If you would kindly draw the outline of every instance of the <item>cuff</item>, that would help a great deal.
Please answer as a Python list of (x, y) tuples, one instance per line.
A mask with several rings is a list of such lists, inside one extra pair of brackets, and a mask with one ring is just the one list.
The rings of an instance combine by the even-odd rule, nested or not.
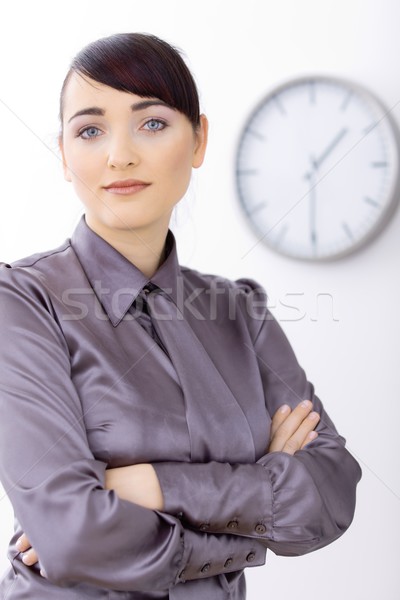
[(178, 576), (176, 583), (180, 583), (190, 580), (212, 577), (220, 574), (243, 570), (247, 567), (259, 566), (265, 564), (266, 549), (260, 541), (248, 538), (225, 535), (210, 535), (189, 530), (185, 530), (184, 539), (183, 567)]
[(232, 464), (215, 462), (205, 463), (184, 463), (167, 462), (152, 464), (157, 474), (164, 498), (164, 511), (180, 519), (182, 524), (203, 532), (262, 538), (272, 537), (273, 513), (272, 515), (273, 502), (271, 481), (267, 470), (260, 464)]

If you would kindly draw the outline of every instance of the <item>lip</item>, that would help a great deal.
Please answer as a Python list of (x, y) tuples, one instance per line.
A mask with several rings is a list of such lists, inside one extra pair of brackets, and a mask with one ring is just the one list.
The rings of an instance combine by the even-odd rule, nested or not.
[(127, 195), (143, 190), (151, 184), (140, 180), (132, 179), (125, 180), (114, 181), (103, 188), (110, 193), (123, 194)]

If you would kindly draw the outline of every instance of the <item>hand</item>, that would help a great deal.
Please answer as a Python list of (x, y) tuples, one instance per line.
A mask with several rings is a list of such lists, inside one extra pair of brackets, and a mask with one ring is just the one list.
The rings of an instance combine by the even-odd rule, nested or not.
[(16, 546), (19, 551), (24, 553), (22, 557), (22, 561), (28, 566), (32, 566), (38, 562), (39, 558), (36, 552), (32, 547), (25, 533), (23, 533), (17, 541)]
[(269, 453), (281, 451), (292, 455), (297, 451), (304, 448), (310, 442), (316, 439), (318, 435), (314, 430), (320, 419), (320, 415), (316, 412), (312, 411), (312, 403), (308, 399), (299, 404), (295, 409), (291, 410), (289, 406), (284, 405), (279, 408), (274, 415), (272, 421), (270, 443), (268, 449)]
[[(309, 179), (310, 187), (309, 193), (310, 199), (310, 238), (312, 247), (315, 253), (317, 243), (316, 224), (316, 182), (315, 171), (313, 167), (310, 172), (306, 174), (307, 179)], [(311, 165), (315, 165), (315, 161), (313, 157), (310, 158)]]
[(316, 171), (318, 169), (322, 163), (329, 155), (339, 143), (348, 132), (348, 128), (343, 128), (328, 145), (318, 158), (313, 161), (313, 165)]

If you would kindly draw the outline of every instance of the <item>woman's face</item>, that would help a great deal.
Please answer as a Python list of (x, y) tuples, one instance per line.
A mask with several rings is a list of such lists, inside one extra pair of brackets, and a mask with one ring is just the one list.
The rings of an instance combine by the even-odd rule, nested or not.
[[(207, 139), (207, 119), (202, 115), (200, 130), (195, 133), (188, 118), (155, 98), (144, 98), (130, 93), (119, 91), (90, 79), (73, 73), (65, 89), (63, 123), (63, 134), (60, 144), (63, 160), (65, 178), (72, 183), (78, 196), (86, 207), (86, 218), (90, 226), (100, 234), (108, 230), (127, 230), (168, 226), (172, 210), (185, 193), (190, 181), (192, 167), (199, 167), (203, 161)], [(129, 187), (109, 187), (114, 182), (121, 182)]]

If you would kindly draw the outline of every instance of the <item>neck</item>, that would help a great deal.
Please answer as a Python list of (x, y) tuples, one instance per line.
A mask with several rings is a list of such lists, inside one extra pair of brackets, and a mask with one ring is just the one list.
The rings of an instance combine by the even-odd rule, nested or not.
[(87, 225), (141, 271), (146, 277), (151, 278), (165, 259), (165, 244), (168, 231), (168, 224), (163, 223), (157, 227), (132, 229), (132, 230), (109, 228), (103, 224), (91, 219), (90, 215), (86, 213), (85, 218)]

